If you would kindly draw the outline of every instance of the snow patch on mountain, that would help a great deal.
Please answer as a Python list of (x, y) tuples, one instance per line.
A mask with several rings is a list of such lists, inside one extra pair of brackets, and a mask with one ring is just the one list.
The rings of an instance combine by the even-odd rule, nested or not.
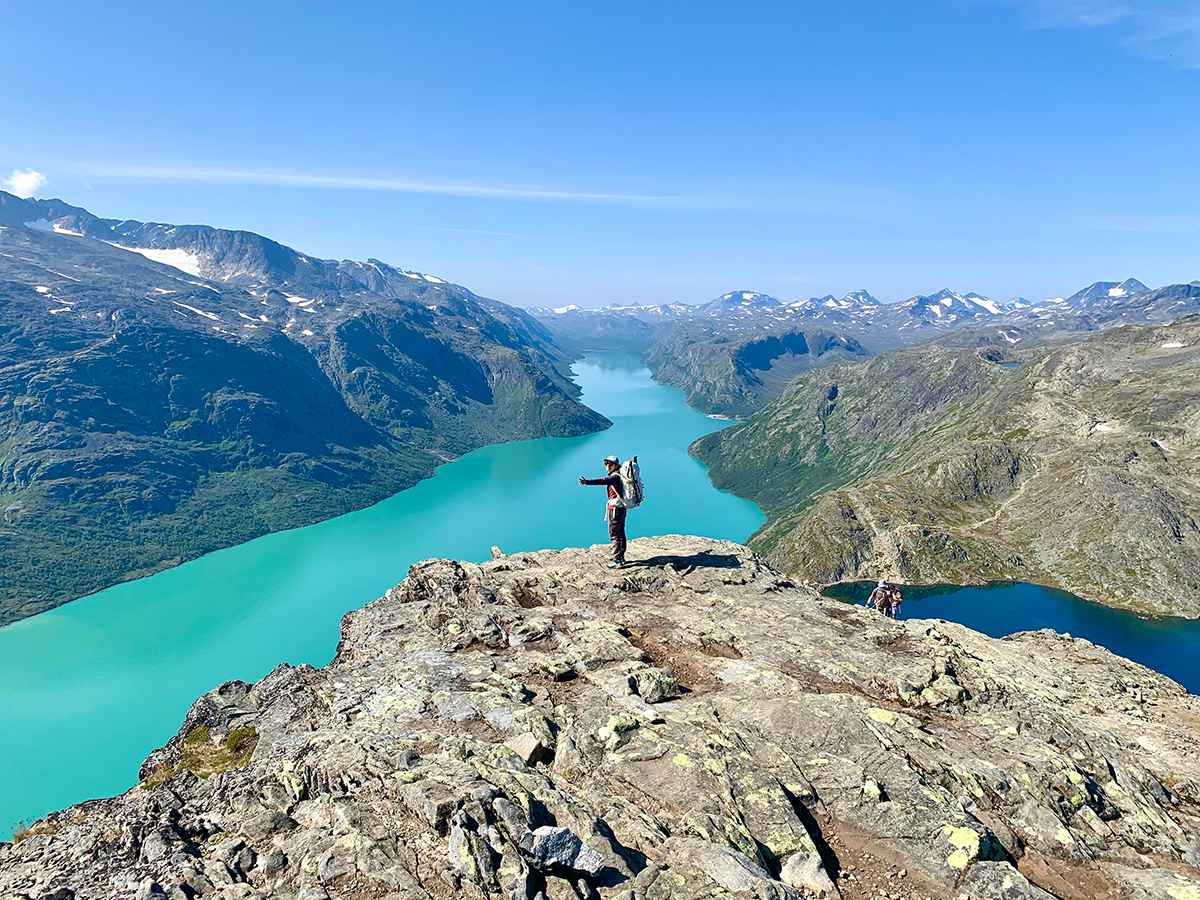
[(200, 276), (200, 261), (197, 255), (181, 249), (166, 249), (131, 247), (118, 244), (114, 242), (106, 242), (119, 249), (139, 254), (153, 261), (176, 268), (189, 275)]
[(199, 315), (215, 321), (220, 321), (220, 317), (210, 312), (176, 301), (172, 301), (176, 306), (181, 307)]

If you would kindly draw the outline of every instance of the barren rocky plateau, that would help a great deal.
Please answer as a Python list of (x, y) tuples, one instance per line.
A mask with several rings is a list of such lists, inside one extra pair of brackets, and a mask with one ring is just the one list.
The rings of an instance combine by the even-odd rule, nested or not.
[(1169, 679), (1083, 640), (1040, 631), (995, 640), (941, 620), (897, 621), (821, 598), (775, 571), (739, 544), (672, 535), (634, 540), (626, 569), (607, 571), (602, 547), (501, 555), (479, 565), (434, 559), (413, 566), (400, 586), (344, 618), (338, 653), (326, 668), (281, 665), (255, 685), (228, 681), (195, 701), (176, 737), (144, 761), (138, 784), (120, 797), (90, 801), (44, 818), (0, 848), (0, 898), (96, 898), (510, 898), (520, 900), (719, 898), (904, 898), (1200, 900), (1200, 705)]

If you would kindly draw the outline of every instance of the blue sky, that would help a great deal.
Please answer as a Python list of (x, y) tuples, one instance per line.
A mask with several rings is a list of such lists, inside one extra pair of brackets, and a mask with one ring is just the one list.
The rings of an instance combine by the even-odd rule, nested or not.
[(1140, 279), (1151, 285), (1200, 279), (1200, 2), (1085, 0), (841, 0), (837, 3), (419, 4), (212, 3), (199, 6), (0, 1), (0, 175), (32, 169), (46, 178), (37, 195), (58, 196), (105, 216), (250, 229), (322, 257), (375, 258), (451, 280), (516, 305), (664, 301), (702, 302), (731, 289), (758, 289), (790, 300), (864, 287), (886, 301), (948, 287), (1003, 298), (1060, 296), (1095, 280)]

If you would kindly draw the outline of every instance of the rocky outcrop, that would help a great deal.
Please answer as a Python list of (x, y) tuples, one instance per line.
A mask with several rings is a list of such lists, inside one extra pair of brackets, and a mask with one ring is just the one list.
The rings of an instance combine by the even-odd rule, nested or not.
[(1014, 351), (926, 344), (885, 354), (860, 364), (838, 364), (796, 379), (784, 394), (746, 423), (699, 439), (691, 450), (708, 465), (715, 484), (758, 502), (770, 520), (751, 545), (787, 573), (826, 583), (882, 577), (913, 583), (976, 583), (1005, 580), (1031, 581), (1065, 589), (1090, 600), (1152, 614), (1200, 616), (1200, 463), (1196, 412), (1200, 407), (1200, 318), (1193, 317), (1168, 327), (1121, 327), (1070, 345)]
[(1168, 679), (1081, 640), (1040, 631), (997, 641), (943, 621), (893, 621), (816, 596), (768, 567), (739, 545), (693, 537), (634, 540), (626, 570), (603, 569), (603, 548), (498, 556), (480, 565), (436, 559), (413, 566), (403, 584), (343, 619), (338, 655), (326, 668), (280, 666), (257, 684), (227, 683), (196, 701), (177, 736), (141, 766), (142, 783), (119, 798), (91, 801), (46, 818), (0, 849), (0, 897), (11, 898), (535, 898), (975, 898), (1194, 898), (1200, 890), (1200, 703)]

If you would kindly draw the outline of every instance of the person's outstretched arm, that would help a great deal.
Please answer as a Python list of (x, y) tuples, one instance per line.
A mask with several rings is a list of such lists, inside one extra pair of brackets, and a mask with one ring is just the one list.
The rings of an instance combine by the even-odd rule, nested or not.
[(616, 484), (619, 476), (615, 475), (609, 475), (599, 479), (588, 479), (582, 476), (579, 479), (579, 485), (585, 485), (598, 486)]

